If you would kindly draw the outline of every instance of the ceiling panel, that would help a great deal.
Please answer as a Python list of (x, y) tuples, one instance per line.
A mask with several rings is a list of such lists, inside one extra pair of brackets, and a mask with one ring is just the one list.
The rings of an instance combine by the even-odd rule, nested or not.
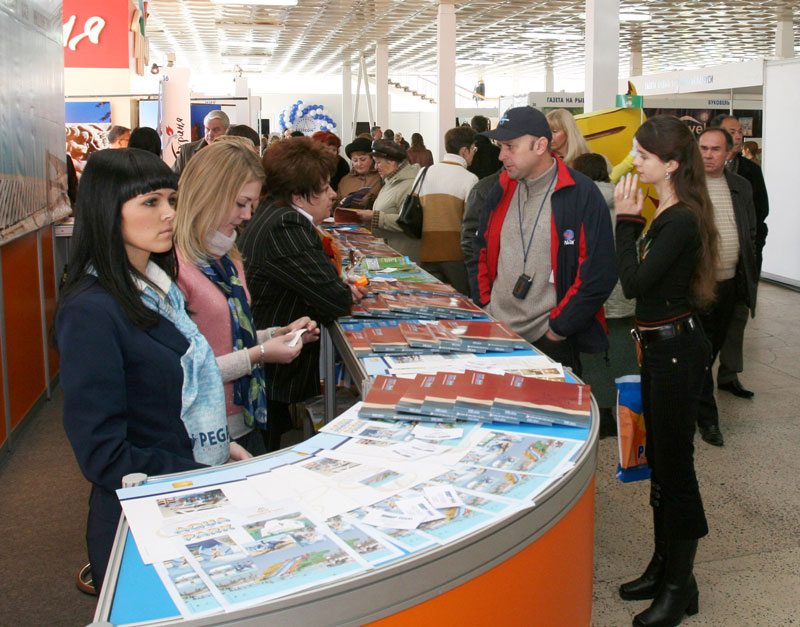
[[(436, 21), (438, 6), (437, 0), (300, 0), (293, 8), (218, 4), (223, 0), (150, 0), (148, 7), (151, 50), (155, 59), (166, 59), (167, 53), (174, 53), (178, 64), (205, 73), (231, 72), (236, 64), (246, 72), (339, 74), (343, 58), (355, 60), (361, 52), (372, 65), (376, 41), (384, 40), (388, 45), (390, 74), (436, 74)], [(695, 68), (774, 55), (777, 16), (787, 14), (792, 18), (795, 48), (800, 48), (800, 11), (791, 17), (792, 0), (775, 0), (708, 2), (673, 0), (620, 0), (620, 12), (644, 14), (651, 19), (643, 22), (622, 21), (620, 28), (620, 76), (628, 76), (632, 45), (641, 42), (643, 74)], [(557, 77), (582, 78), (584, 71), (584, 44), (585, 0), (464, 0), (455, 2), (457, 28), (456, 43), (457, 71), (513, 74), (524, 77), (544, 76), (546, 65), (551, 64)]]

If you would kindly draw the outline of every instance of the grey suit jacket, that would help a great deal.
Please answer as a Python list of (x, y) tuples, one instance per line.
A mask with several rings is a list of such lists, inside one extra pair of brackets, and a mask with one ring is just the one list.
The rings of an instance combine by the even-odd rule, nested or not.
[(181, 146), (176, 160), (171, 169), (179, 176), (180, 176), (188, 161), (201, 149), (208, 145), (204, 139), (201, 139), (194, 142), (190, 142)]

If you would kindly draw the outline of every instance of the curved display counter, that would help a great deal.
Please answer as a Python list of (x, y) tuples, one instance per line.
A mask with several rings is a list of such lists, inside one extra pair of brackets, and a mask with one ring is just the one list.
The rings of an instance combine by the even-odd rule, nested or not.
[[(598, 410), (592, 397), (590, 428), (554, 425), (462, 422), (440, 428), (459, 428), (457, 436), (440, 436), (460, 443), (417, 458), (435, 472), (416, 471), (414, 455), (407, 457), (400, 475), (404, 488), (353, 506), (354, 494), (333, 491), (319, 498), (321, 480), (317, 474), (306, 492), (288, 482), (294, 465), (317, 469), (338, 459), (327, 471), (335, 475), (339, 464), (364, 465), (365, 473), (348, 487), (376, 486), (394, 472), (384, 435), (363, 435), (347, 421), (366, 420), (354, 412), (340, 417), (341, 431), (329, 424), (316, 436), (275, 454), (208, 470), (150, 479), (140, 492), (121, 494), (124, 508), (128, 499), (149, 498), (162, 527), (168, 515), (166, 502), (192, 503), (191, 513), (197, 514), (202, 499), (251, 477), (267, 478), (254, 493), (263, 501), (248, 503), (269, 510), (288, 494), (300, 495), (292, 522), (300, 521), (306, 511), (334, 511), (316, 517), (329, 532), (341, 513), (352, 527), (379, 526), (364, 534), (366, 541), (338, 536), (340, 549), (318, 554), (297, 537), (297, 551), (288, 559), (272, 546), (279, 536), (262, 530), (287, 518), (241, 518), (240, 524), (254, 540), (234, 541), (235, 532), (214, 536), (210, 542), (227, 540), (230, 556), (219, 559), (187, 553), (202, 543), (183, 545), (184, 562), (175, 569), (171, 597), (153, 565), (144, 563), (123, 515), (95, 617), (95, 624), (132, 625), (270, 625), (403, 627), (414, 625), (585, 625), (591, 624), (594, 512), (594, 478), (597, 462)], [(399, 499), (411, 501), (432, 484), (465, 497), (437, 505), (441, 513), (419, 527), (428, 541), (415, 545), (380, 529), (397, 526), (356, 517), (371, 507), (396, 514), (405, 512)], [(374, 376), (348, 343), (339, 321), (321, 334), (326, 420), (335, 417), (335, 357), (336, 351), (364, 400)], [(219, 602), (216, 613), (201, 614), (210, 607), (199, 603), (191, 612), (181, 603), (197, 592), (194, 585), (187, 586), (188, 592), (177, 592), (177, 580), (194, 576), (202, 597), (213, 596), (204, 588), (224, 568), (228, 569), (216, 591), (216, 601), (241, 593), (234, 603)], [(368, 559), (370, 539), (378, 546), (395, 543), (388, 561)], [(361, 437), (384, 441), (360, 460), (357, 446), (345, 454), (346, 444), (362, 444)], [(356, 554), (358, 543), (360, 570), (339, 570), (339, 557)], [(397, 444), (415, 439), (408, 421), (398, 425)], [(245, 605), (263, 597), (244, 596), (256, 588), (274, 586), (257, 605)], [(283, 576), (304, 580), (302, 589), (283, 587)], [(206, 560), (205, 571), (185, 569), (188, 562)], [(321, 577), (312, 585), (314, 573), (338, 572), (336, 579)], [(480, 461), (467, 461), (480, 440)], [(158, 565), (163, 577), (166, 565), (180, 562), (174, 556)], [(536, 355), (529, 349), (513, 351), (519, 355)], [(202, 515), (212, 520), (215, 515), (205, 510)], [(486, 357), (510, 354), (487, 352)]]
[[(573, 461), (575, 465), (537, 497), (535, 505), (454, 542), (410, 555), (350, 579), (341, 580), (246, 609), (192, 619), (181, 617), (151, 566), (144, 565), (123, 519), (106, 582), (94, 620), (119, 625), (137, 624), (238, 625), (377, 625), (384, 627), (417, 624), (444, 624), (481, 625), (490, 619), (502, 625), (590, 625), (591, 614), (594, 510), (594, 476), (597, 459), (597, 419), (589, 431), (554, 427), (545, 429), (567, 430), (573, 438), (579, 430), (586, 438)], [(323, 433), (295, 447), (306, 454), (315, 448), (315, 438), (325, 438)], [(541, 428), (516, 426), (515, 430), (541, 432)], [(186, 473), (172, 477), (191, 477), (202, 473)], [(240, 464), (264, 463), (257, 459)], [(598, 410), (592, 406), (593, 419)]]

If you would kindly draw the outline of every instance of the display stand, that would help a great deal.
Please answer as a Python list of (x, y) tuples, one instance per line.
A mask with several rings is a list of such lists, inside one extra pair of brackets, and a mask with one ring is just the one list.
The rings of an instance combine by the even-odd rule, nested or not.
[[(124, 517), (121, 521), (94, 621), (116, 625), (302, 625), (306, 627), (337, 625), (395, 627), (411, 625), (590, 625), (591, 619), (594, 512), (594, 476), (597, 464), (598, 408), (592, 398), (590, 429), (509, 425), (509, 430), (527, 433), (583, 440), (568, 470), (545, 488), (527, 508), (453, 541), (396, 560), (357, 575), (289, 595), (245, 609), (194, 618), (182, 618), (151, 566), (143, 564)], [(334, 345), (363, 398), (370, 382), (362, 363), (345, 341), (341, 324), (336, 323), (321, 331), (326, 419), (333, 417), (335, 396)], [(307, 456), (322, 447), (326, 434), (320, 434), (290, 449)], [(188, 480), (213, 471), (186, 472), (173, 476)], [(262, 458), (240, 462), (242, 465), (264, 463)]]

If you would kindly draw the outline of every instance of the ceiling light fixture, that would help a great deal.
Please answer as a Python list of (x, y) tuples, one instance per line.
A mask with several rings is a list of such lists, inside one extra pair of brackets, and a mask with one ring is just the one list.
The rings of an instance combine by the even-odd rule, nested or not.
[(259, 42), (242, 40), (226, 39), (220, 41), (220, 45), (224, 47), (240, 47), (257, 48), (274, 49), (278, 45), (274, 42)]
[(299, 0), (210, 0), (211, 4), (220, 5), (241, 5), (264, 6), (296, 6)]
[(646, 22), (651, 20), (651, 16), (649, 14), (637, 12), (620, 12), (619, 17), (621, 22)]
[(479, 49), (481, 53), (489, 54), (502, 55), (523, 54), (527, 54), (531, 52), (531, 50), (523, 48), (516, 47), (512, 48), (506, 47), (483, 47)]
[(566, 33), (558, 33), (539, 31), (530, 31), (523, 33), (524, 37), (532, 39), (560, 41), (580, 41), (584, 39), (583, 35)]

